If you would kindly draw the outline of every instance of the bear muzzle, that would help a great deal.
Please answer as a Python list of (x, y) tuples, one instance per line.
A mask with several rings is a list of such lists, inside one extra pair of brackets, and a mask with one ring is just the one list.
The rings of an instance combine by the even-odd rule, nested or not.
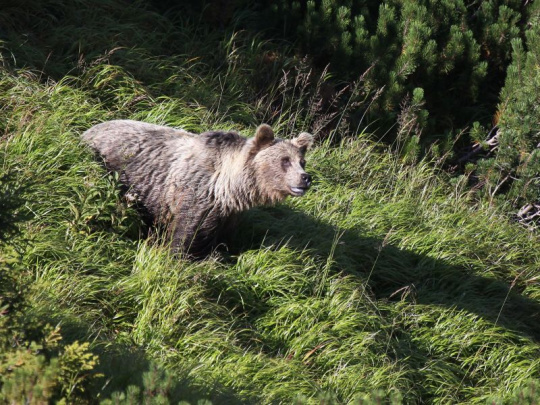
[(303, 196), (310, 187), (312, 182), (312, 176), (306, 173), (302, 173), (300, 177), (301, 177), (301, 183), (299, 186), (291, 187), (293, 186), (290, 187), (291, 193), (293, 196)]

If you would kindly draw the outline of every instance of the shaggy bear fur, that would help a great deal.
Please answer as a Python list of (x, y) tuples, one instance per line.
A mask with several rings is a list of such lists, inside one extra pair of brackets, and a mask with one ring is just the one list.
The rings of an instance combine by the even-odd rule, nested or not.
[(181, 130), (131, 120), (116, 120), (99, 124), (86, 131), (82, 136), (83, 140), (102, 157), (107, 168), (120, 173), (120, 180), (147, 210), (154, 224), (165, 224), (174, 249), (196, 256), (206, 255), (219, 242), (223, 233), (228, 229), (235, 214), (255, 206), (276, 203), (289, 196), (302, 196), (311, 185), (311, 176), (304, 171), (304, 154), (313, 142), (313, 137), (306, 132), (291, 140), (276, 139), (272, 128), (265, 124), (258, 127), (253, 138), (248, 139), (234, 132), (208, 132), (198, 135)]

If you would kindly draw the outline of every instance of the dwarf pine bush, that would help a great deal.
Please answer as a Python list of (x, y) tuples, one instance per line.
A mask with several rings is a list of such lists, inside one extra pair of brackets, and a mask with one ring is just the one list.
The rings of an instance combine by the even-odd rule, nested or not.
[(330, 71), (336, 73), (342, 78), (353, 80), (368, 71), (364, 86), (368, 92), (383, 88), (382, 95), (371, 105), (371, 111), (383, 133), (394, 124), (408, 93), (411, 97), (416, 88), (422, 90), (425, 96), (423, 109), (431, 116), (412, 135), (423, 135), (432, 141), (451, 131), (451, 142), (462, 127), (467, 125), (476, 112), (493, 110), (496, 98), (502, 84), (501, 77), (511, 58), (511, 40), (518, 37), (520, 32), (518, 22), (522, 16), (521, 3), (517, 1), (498, 1), (470, 2), (459, 0), (431, 1), (410, 1), (404, 0), (377, 2), (372, 1), (354, 2), (349, 0), (261, 2), (257, 24), (263, 24), (276, 35), (284, 35), (295, 40), (298, 48), (312, 56), (316, 65), (330, 64)]
[(512, 41), (512, 62), (508, 68), (505, 85), (501, 92), (498, 114), (498, 131), (492, 137), (497, 138), (496, 147), (485, 145), (485, 150), (493, 152), (489, 158), (478, 162), (477, 173), (480, 182), (484, 184), (482, 191), (491, 201), (496, 201), (500, 204), (509, 203), (516, 211), (520, 208), (520, 219), (533, 226), (538, 223), (539, 211), (538, 202), (540, 198), (539, 189), (540, 155), (539, 151), (540, 139), (539, 134), (538, 91), (539, 79), (538, 60), (540, 56), (538, 22), (540, 18), (540, 8), (535, 4), (529, 8), (529, 19), (530, 23), (523, 39), (517, 38)]

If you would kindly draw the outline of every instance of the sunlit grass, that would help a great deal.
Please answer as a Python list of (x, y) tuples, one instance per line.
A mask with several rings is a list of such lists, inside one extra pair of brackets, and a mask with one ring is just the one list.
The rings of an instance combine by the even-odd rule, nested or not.
[[(0, 265), (6, 263), (19, 284), (25, 287), (29, 313), (61, 326), (66, 340), (87, 340), (102, 357), (104, 378), (94, 389), (101, 399), (138, 381), (129, 380), (131, 370), (118, 367), (110, 353), (122, 346), (134, 351), (124, 355), (140, 375), (146, 361), (157, 362), (176, 380), (189, 379), (188, 390), (180, 390), (173, 399), (199, 397), (261, 403), (320, 402), (348, 403), (363, 398), (398, 403), (510, 403), (519, 395), (534, 404), (540, 370), (540, 287), (538, 277), (540, 254), (538, 237), (512, 223), (494, 207), (473, 204), (464, 183), (451, 184), (434, 162), (424, 161), (409, 166), (366, 134), (347, 133), (342, 143), (320, 142), (308, 157), (308, 166), (317, 181), (307, 196), (273, 207), (255, 209), (245, 214), (232, 245), (197, 263), (174, 255), (142, 223), (135, 209), (124, 202), (115, 176), (108, 174), (78, 139), (83, 131), (99, 121), (122, 117), (182, 127), (195, 132), (210, 128), (237, 128), (250, 135), (257, 124), (253, 116), (270, 117), (272, 102), (280, 98), (285, 108), (276, 123), (287, 134), (313, 121), (314, 111), (301, 110), (311, 95), (300, 87), (289, 93), (274, 82), (272, 89), (284, 93), (254, 101), (248, 78), (255, 73), (244, 66), (268, 45), (241, 41), (241, 36), (226, 34), (220, 43), (229, 61), (215, 72), (187, 55), (156, 55), (137, 47), (88, 62), (80, 72), (53, 81), (24, 69), (2, 69), (0, 79), (0, 165), (2, 220), (19, 231), (0, 239)], [(215, 43), (209, 40), (199, 52), (208, 53)], [(139, 20), (128, 19), (136, 30)], [(162, 32), (175, 35), (168, 25)]]

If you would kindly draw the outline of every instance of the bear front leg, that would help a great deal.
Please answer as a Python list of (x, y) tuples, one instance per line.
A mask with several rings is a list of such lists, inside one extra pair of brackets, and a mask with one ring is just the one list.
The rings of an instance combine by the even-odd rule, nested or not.
[(191, 212), (175, 217), (171, 224), (172, 229), (170, 233), (172, 236), (171, 246), (174, 252), (181, 252), (193, 257), (202, 257), (208, 255), (216, 245), (221, 233), (220, 230), (222, 223), (221, 219), (214, 210), (208, 209), (198, 214)]

